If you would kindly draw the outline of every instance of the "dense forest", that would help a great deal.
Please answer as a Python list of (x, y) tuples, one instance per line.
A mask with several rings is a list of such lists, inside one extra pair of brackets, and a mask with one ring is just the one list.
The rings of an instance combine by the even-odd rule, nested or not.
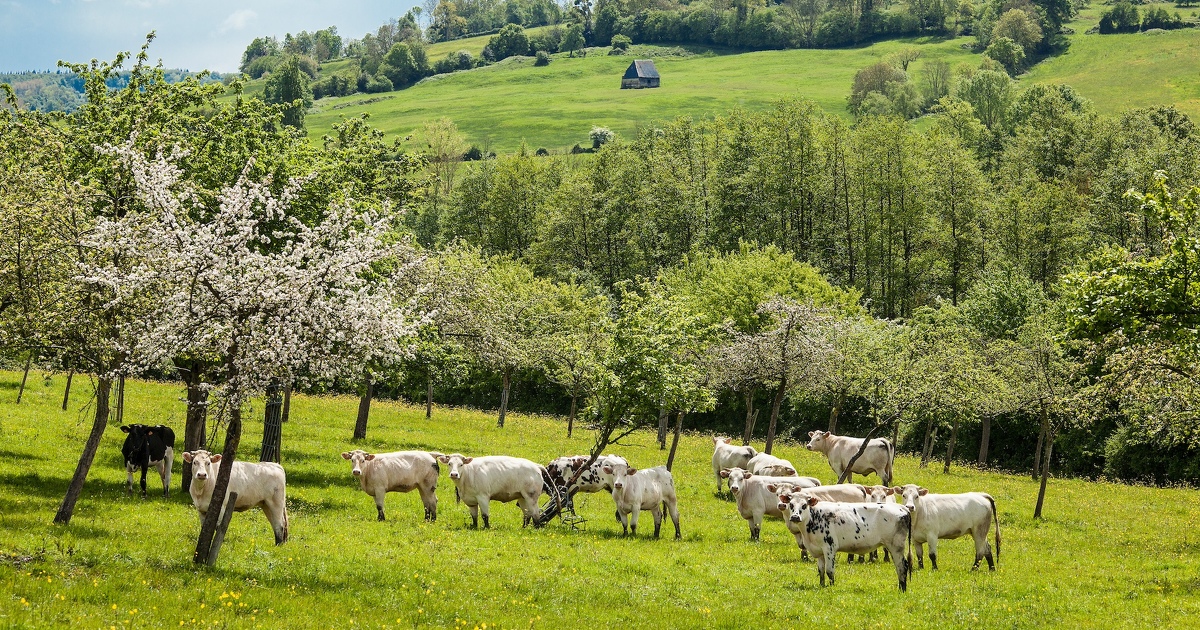
[(358, 423), (365, 436), (373, 396), (498, 408), (501, 427), (508, 408), (568, 415), (570, 430), (599, 429), (598, 438), (641, 426), (702, 428), (770, 442), (819, 428), (891, 436), (924, 459), (1163, 482), (1200, 480), (1195, 427), (1195, 254), (1200, 148), (1193, 122), (1169, 106), (1101, 116), (1068, 86), (1035, 86), (1017, 93), (1004, 71), (973, 71), (936, 105), (930, 126), (918, 131), (899, 117), (864, 114), (853, 125), (802, 100), (781, 101), (765, 112), (733, 111), (710, 120), (675, 119), (625, 139), (595, 128), (591, 153), (553, 156), (529, 152), (463, 162), (470, 149), (451, 121), (431, 121), (417, 133), (420, 152), (406, 151), (358, 118), (347, 120), (316, 146), (287, 121), (288, 108), (254, 99), (221, 100), (225, 88), (189, 79), (172, 84), (142, 54), (121, 90), (108, 87), (121, 65), (69, 68), (85, 78), (86, 102), (69, 117), (50, 117), (9, 104), (2, 116), (0, 203), (10, 220), (0, 226), (0, 345), (10, 366), (94, 375), (99, 431), (126, 375), (184, 380), (189, 399), (185, 449), (204, 437), (205, 422), (240, 429), (241, 403), (274, 382), (314, 391), (356, 391), (363, 397)]

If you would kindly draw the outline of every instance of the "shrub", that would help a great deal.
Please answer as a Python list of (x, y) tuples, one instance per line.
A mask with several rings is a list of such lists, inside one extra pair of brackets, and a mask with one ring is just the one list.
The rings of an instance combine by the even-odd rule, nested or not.
[(1156, 7), (1147, 11), (1142, 21), (1141, 28), (1144, 31), (1156, 28), (1169, 30), (1183, 28), (1183, 23), (1180, 15), (1177, 11), (1173, 16), (1167, 12), (1167, 10), (1161, 7)]
[(550, 64), (551, 58), (549, 54), (545, 51), (538, 51), (536, 55), (535, 66), (546, 66)]
[(573, 154), (581, 154), (589, 151), (578, 144), (576, 144), (572, 147), (571, 152)]
[(611, 130), (605, 127), (593, 127), (589, 134), (589, 137), (593, 144), (593, 149), (598, 149), (603, 145), (613, 140), (615, 135)]
[(481, 149), (475, 145), (471, 145), (469, 149), (464, 153), (463, 158), (464, 161), (475, 161), (483, 159), (483, 153)]
[(611, 41), (611, 45), (614, 50), (626, 51), (632, 43), (631, 37), (621, 34), (612, 36)]
[(368, 78), (368, 79), (361, 91), (368, 93), (379, 93), (392, 91), (394, 87), (391, 81), (381, 73)]
[(1102, 14), (1099, 24), (1099, 31), (1103, 34), (1136, 32), (1140, 24), (1140, 16), (1137, 8), (1128, 2), (1120, 2)]
[(1025, 53), (1021, 45), (1007, 37), (1002, 36), (993, 38), (992, 42), (985, 52), (986, 56), (1000, 63), (1010, 76), (1016, 76), (1024, 66), (1025, 58)]
[(528, 55), (530, 48), (530, 41), (523, 28), (516, 24), (507, 24), (500, 30), (498, 34), (489, 40), (487, 47), (497, 61), (513, 56), (519, 56)]
[(849, 100), (849, 108), (852, 113), (858, 114), (859, 107), (870, 92), (886, 93), (888, 84), (894, 82), (904, 83), (908, 81), (907, 73), (889, 63), (881, 61), (858, 71), (855, 75)]
[(544, 148), (538, 148), (535, 153), (535, 155), (540, 156), (549, 156), (549, 152), (546, 148), (542, 147)]

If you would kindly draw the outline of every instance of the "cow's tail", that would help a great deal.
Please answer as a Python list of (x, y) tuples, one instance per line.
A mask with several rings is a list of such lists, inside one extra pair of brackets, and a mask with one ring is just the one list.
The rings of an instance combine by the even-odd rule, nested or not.
[(910, 579), (913, 574), (912, 547), (913, 549), (912, 538), (912, 531), (913, 513), (910, 509), (904, 519), (907, 526), (907, 530), (906, 569), (906, 581)]
[(885, 468), (887, 479), (883, 484), (891, 487), (893, 479), (893, 468), (895, 453), (895, 446), (890, 440), (884, 439), (883, 440), (888, 450), (888, 455)]
[(998, 514), (994, 499), (990, 494), (985, 494), (991, 505), (992, 512), (995, 530), (995, 560), (997, 568), (999, 565), (1001, 550), (1001, 537), (1000, 528), (998, 522)]

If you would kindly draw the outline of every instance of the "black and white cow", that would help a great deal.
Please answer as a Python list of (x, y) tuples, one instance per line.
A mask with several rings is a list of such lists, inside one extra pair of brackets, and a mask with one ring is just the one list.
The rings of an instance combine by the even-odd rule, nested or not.
[(168, 497), (173, 463), (175, 437), (172, 429), (163, 425), (150, 426), (141, 424), (132, 424), (119, 427), (127, 436), (122, 448), (127, 472), (127, 492), (131, 497), (133, 492), (133, 472), (140, 468), (141, 473), (140, 482), (142, 498), (146, 497), (146, 481), (147, 469), (152, 466), (158, 471), (163, 485), (163, 496)]

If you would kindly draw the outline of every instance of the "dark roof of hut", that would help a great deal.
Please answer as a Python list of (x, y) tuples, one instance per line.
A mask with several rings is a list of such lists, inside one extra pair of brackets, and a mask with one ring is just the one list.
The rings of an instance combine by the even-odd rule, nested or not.
[(624, 79), (645, 78), (661, 78), (652, 60), (635, 60), (630, 65), (623, 77)]

